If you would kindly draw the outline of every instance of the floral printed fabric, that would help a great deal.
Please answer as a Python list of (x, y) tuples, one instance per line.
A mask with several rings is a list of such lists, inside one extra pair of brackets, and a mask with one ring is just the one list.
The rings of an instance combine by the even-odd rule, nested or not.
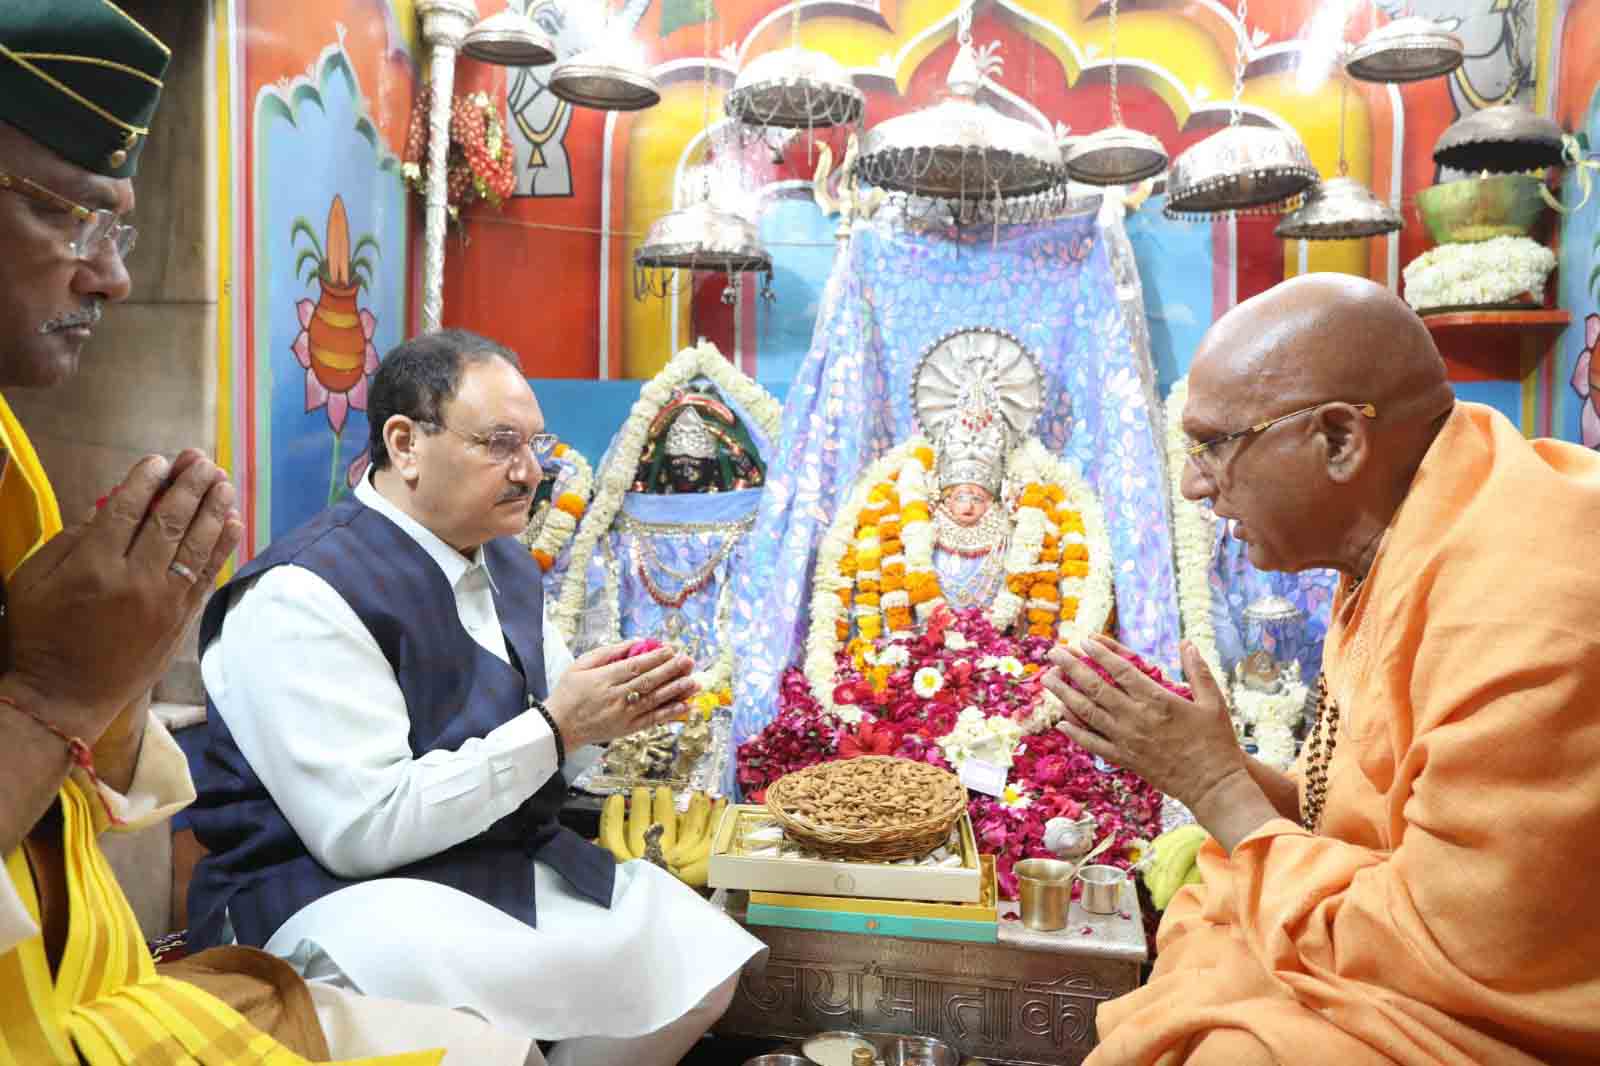
[(1033, 432), (1049, 450), (1075, 463), (1101, 499), (1113, 550), (1119, 632), (1125, 643), (1156, 664), (1174, 669), (1179, 629), (1160, 440), (1146, 382), (1151, 370), (1139, 364), (1099, 226), (1092, 215), (1043, 224), (920, 235), (892, 227), (881, 215), (858, 224), (827, 285), (813, 343), (787, 395), (782, 426), (783, 451), (769, 460), (768, 475), (731, 621), (741, 657), (735, 677), (735, 739), (742, 742), (773, 719), (782, 672), (802, 656), (816, 548), (837, 509), (868, 464), (917, 431), (911, 401), (912, 376), (924, 350), (946, 332), (983, 325), (1009, 330), (1040, 358), (1048, 397)]

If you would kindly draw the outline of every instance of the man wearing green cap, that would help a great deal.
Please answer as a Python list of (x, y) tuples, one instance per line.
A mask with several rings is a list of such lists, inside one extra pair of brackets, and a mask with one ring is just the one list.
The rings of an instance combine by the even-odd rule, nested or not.
[[(373, 1000), (305, 985), (278, 960), (242, 947), (201, 954), (178, 980), (156, 966), (96, 838), (105, 827), (136, 828), (162, 820), (195, 798), (183, 755), (149, 710), (149, 694), (243, 531), (226, 474), (197, 451), (142, 459), (93, 515), (65, 530), (47, 478), (22, 428), (0, 395), (0, 841), (0, 1066), (141, 1066), (325, 1061), (332, 1051), (353, 1056), (448, 1044), (451, 1063), (538, 1063), (538, 1051), (453, 1011)], [(107, 303), (125, 299), (131, 287), (123, 258), (134, 245), (132, 183), (171, 55), (165, 45), (110, 0), (0, 0), (0, 380), (0, 388), (51, 386), (69, 378)], [(436, 1064), (441, 1051), (396, 1054), (386, 1064)]]

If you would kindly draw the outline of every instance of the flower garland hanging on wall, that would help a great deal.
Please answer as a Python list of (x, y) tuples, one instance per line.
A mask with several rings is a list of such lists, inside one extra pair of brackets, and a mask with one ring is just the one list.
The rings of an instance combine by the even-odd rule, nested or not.
[[(515, 155), (496, 103), (483, 91), (457, 96), (452, 103), (447, 169), (447, 201), (450, 218), (458, 218), (461, 207), (483, 200), (498, 209), (515, 190)], [(425, 86), (419, 93), (410, 120), (401, 171), (403, 179), (420, 195), (426, 194), (427, 129), (432, 90)]]
[[(927, 483), (936, 459), (930, 443), (919, 435), (896, 447), (868, 468), (830, 526), (819, 547), (803, 670), (820, 705), (832, 712), (836, 656), (855, 630), (859, 642), (908, 639), (946, 602), (934, 563), (931, 506)], [(1086, 483), (1064, 462), (1031, 438), (1013, 450), (1006, 462), (1006, 483), (1016, 500), (1015, 521), (1004, 555), (1005, 586), (984, 616), (997, 631), (1007, 631), (1023, 616), (1027, 635), (1065, 641), (1103, 630), (1112, 606), (1112, 554), (1100, 506)]]
[(521, 538), (544, 573), (548, 573), (554, 565), (561, 551), (571, 540), (586, 510), (593, 487), (592, 469), (583, 455), (564, 443), (558, 443), (552, 455), (562, 468), (552, 488), (550, 501), (539, 505)]
[[(574, 560), (590, 559), (621, 511), (623, 498), (630, 490), (655, 417), (679, 389), (697, 377), (705, 377), (749, 417), (768, 444), (777, 441), (781, 427), (782, 408), (770, 393), (737, 369), (708, 341), (679, 351), (642, 389), (597, 475), (597, 490), (573, 541), (571, 553)], [(566, 570), (560, 594), (552, 609), (552, 620), (569, 642), (576, 637), (587, 591), (587, 566), (573, 565)], [(718, 600), (717, 623), (720, 658), (712, 668), (693, 675), (702, 691), (714, 691), (731, 680), (733, 648), (725, 632), (730, 590), (725, 586)], [(618, 625), (617, 589), (608, 588), (613, 625)]]

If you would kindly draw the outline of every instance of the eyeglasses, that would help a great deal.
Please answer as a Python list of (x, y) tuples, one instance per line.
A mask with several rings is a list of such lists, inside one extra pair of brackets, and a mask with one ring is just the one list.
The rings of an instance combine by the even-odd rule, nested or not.
[[(1202, 470), (1209, 470), (1215, 461), (1215, 449), (1226, 443), (1261, 433), (1280, 423), (1340, 401), (1323, 401), (1274, 418), (1262, 421), (1240, 430), (1220, 435), (1203, 441), (1191, 443), (1186, 449), (1188, 454)], [(1376, 418), (1377, 412), (1375, 405), (1368, 403), (1351, 404), (1362, 416), (1371, 419)]]
[(472, 445), (481, 447), (492, 462), (505, 465), (525, 450), (530, 451), (536, 464), (541, 467), (551, 456), (560, 440), (555, 434), (539, 433), (525, 437), (513, 431), (503, 430), (488, 434), (468, 434), (442, 423), (418, 419), (421, 423), (445, 430)]
[(72, 217), (76, 225), (76, 232), (67, 241), (67, 246), (74, 258), (87, 261), (93, 259), (105, 242), (109, 242), (120, 258), (125, 259), (135, 246), (138, 231), (134, 226), (123, 224), (116, 213), (102, 209), (92, 209), (58, 194), (28, 179), (0, 171), (0, 188), (50, 206)]

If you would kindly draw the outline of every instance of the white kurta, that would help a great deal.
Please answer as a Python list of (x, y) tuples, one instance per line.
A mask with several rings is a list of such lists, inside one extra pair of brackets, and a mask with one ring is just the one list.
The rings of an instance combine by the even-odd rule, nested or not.
[[(467, 1009), (510, 1031), (550, 1041), (582, 1036), (634, 1037), (655, 1031), (685, 1014), (764, 946), (664, 871), (637, 861), (619, 867), (610, 910), (577, 896), (549, 866), (533, 861), (538, 925), (531, 928), (474, 897), (431, 882), (380, 875), (474, 837), (532, 796), (556, 770), (554, 740), (542, 716), (532, 709), (455, 751), (434, 751), (414, 759), (408, 743), (409, 717), (397, 679), (376, 641), (332, 587), (303, 567), (277, 566), (235, 594), (220, 634), (202, 654), (202, 671), (208, 693), (245, 757), (315, 858), (338, 875), (372, 879), (325, 896), (290, 917), (265, 946), (311, 978), (331, 980), (370, 994)], [(508, 656), (482, 551), (466, 558), (378, 494), (368, 477), (356, 488), (357, 498), (399, 525), (439, 566), (454, 590), (461, 623), (481, 646), (504, 661)], [(573, 660), (547, 616), (544, 631), (545, 674), (553, 689)]]

